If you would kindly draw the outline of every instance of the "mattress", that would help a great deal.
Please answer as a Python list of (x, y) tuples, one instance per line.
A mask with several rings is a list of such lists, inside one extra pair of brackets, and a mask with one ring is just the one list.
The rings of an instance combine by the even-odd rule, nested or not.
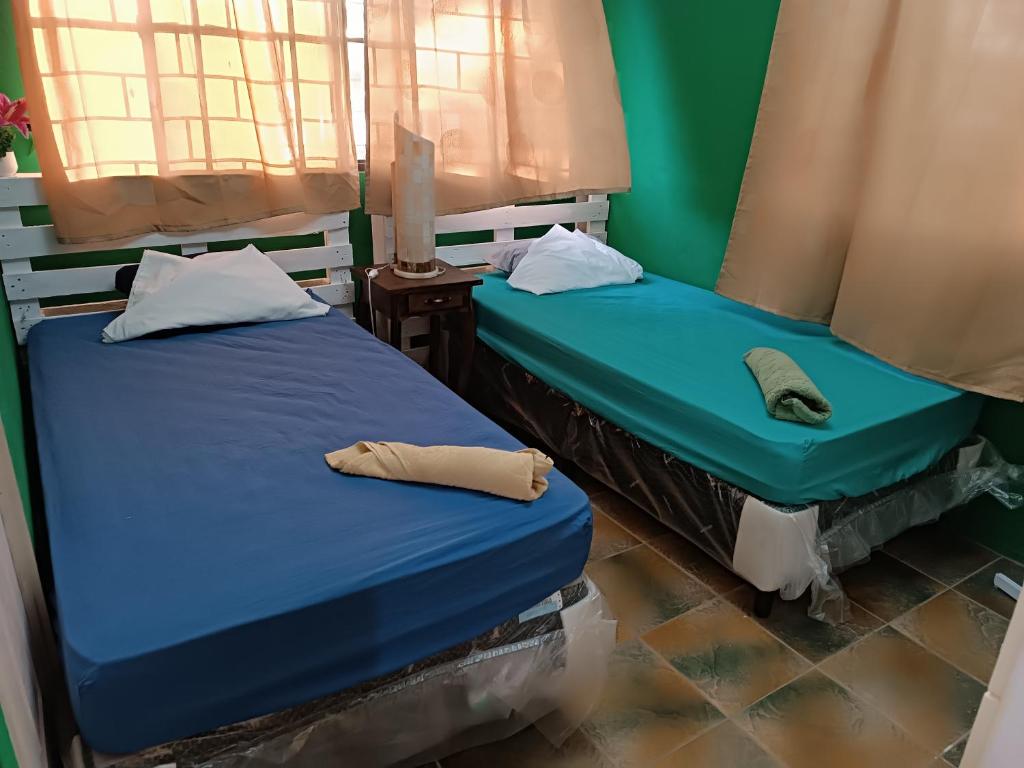
[[(782, 318), (689, 285), (648, 274), (640, 283), (540, 296), (511, 289), (501, 274), (489, 274), (475, 292), (479, 336), (487, 345), (595, 413), (670, 454), (766, 500), (788, 505), (858, 496), (903, 480), (929, 467), (970, 433), (980, 411), (983, 398), (900, 371), (833, 337), (825, 326)], [(819, 427), (777, 420), (767, 416), (759, 387), (742, 360), (744, 352), (761, 345), (786, 351), (809, 375), (833, 405), (833, 418)]]
[(834, 574), (866, 560), (876, 548), (910, 527), (936, 521), (945, 512), (988, 492), (1012, 506), (1011, 489), (1024, 474), (1024, 467), (1009, 465), (984, 438), (970, 437), (920, 474), (861, 496), (801, 505), (768, 504), (742, 489), (660, 450), (574, 401), (482, 343), (477, 345), (469, 394), (474, 404), (493, 418), (535, 438), (700, 547), (703, 551), (765, 593), (777, 590), (784, 599), (795, 599), (811, 587), (810, 617), (835, 623), (847, 621), (849, 605)]
[[(584, 577), (547, 597), (543, 602), (472, 639), (385, 675), (302, 705), (113, 759), (86, 751), (84, 764), (116, 768), (238, 768), (240, 764), (275, 765), (330, 765), (342, 754), (347, 764), (362, 768), (433, 763), (427, 753), (453, 752), (505, 737), (556, 708), (561, 697), (586, 699), (590, 687), (573, 678), (573, 666), (605, 667), (615, 644), (615, 622), (609, 619), (600, 590)], [(604, 636), (604, 642), (594, 642), (595, 635)], [(393, 738), (397, 729), (403, 738)]]
[(592, 523), (586, 495), (555, 471), (546, 495), (532, 505), (456, 489), (348, 477), (329, 470), (322, 454), (363, 438), (518, 449), (520, 444), (406, 358), (334, 311), (322, 318), (246, 326), (105, 345), (99, 339), (106, 315), (49, 320), (33, 328), (28, 341), (32, 391), (61, 642), (71, 700), (84, 738), (93, 749), (110, 753), (130, 752), (300, 704), (378, 677), (474, 637), (526, 609), (579, 575), (588, 552)]

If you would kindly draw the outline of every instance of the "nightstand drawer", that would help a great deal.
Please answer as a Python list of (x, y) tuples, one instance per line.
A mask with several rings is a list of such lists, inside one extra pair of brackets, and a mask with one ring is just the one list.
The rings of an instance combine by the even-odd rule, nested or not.
[(462, 308), (466, 300), (466, 292), (461, 290), (448, 290), (425, 293), (410, 294), (408, 298), (409, 312), (413, 314), (424, 312)]

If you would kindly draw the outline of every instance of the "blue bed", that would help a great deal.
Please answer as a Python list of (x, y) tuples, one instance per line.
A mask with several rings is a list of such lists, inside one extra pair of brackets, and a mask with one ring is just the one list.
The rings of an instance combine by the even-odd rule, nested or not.
[(531, 505), (465, 491), (345, 476), (328, 470), (322, 455), (361, 438), (517, 448), (521, 445), (397, 352), (334, 311), (322, 318), (239, 327), (107, 345), (98, 341), (109, 314), (49, 320), (34, 327), (28, 339), (32, 393), (62, 646), (71, 698), (84, 738), (95, 750), (129, 752), (327, 695), (467, 640), (525, 609), (581, 574), (592, 532), (586, 495), (556, 471), (547, 494)]
[[(983, 398), (897, 370), (832, 336), (825, 326), (778, 317), (699, 288), (649, 274), (637, 284), (537, 296), (510, 288), (503, 275), (489, 274), (475, 293), (479, 337), (491, 348), (598, 415), (665, 452), (764, 499), (787, 505), (860, 496), (911, 477), (929, 467), (970, 433), (979, 413)], [(766, 413), (760, 390), (742, 360), (745, 351), (758, 346), (777, 347), (792, 356), (831, 401), (835, 412), (830, 421), (816, 427), (773, 419)]]

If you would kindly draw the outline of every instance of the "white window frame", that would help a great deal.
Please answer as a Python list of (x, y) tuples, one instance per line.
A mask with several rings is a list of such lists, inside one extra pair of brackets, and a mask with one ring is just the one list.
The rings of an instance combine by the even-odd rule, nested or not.
[[(365, 171), (367, 135), (365, 128), (366, 112), (365, 87), (365, 0), (344, 0), (346, 17), (346, 45), (349, 64), (349, 74), (350, 114), (353, 119), (353, 129), (355, 134), (356, 156), (360, 171)], [(358, 46), (362, 46), (362, 55), (357, 57), (362, 63), (362, 78), (355, 78), (352, 71), (353, 49)], [(353, 14), (358, 16), (357, 28), (362, 31), (358, 36), (348, 34), (353, 28)], [(362, 115), (364, 129), (361, 134), (356, 129), (356, 115)]]

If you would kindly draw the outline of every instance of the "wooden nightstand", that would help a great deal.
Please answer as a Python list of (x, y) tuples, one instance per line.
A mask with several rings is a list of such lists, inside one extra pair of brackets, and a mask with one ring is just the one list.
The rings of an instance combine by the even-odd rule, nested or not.
[(428, 317), (430, 324), (430, 344), (428, 369), (439, 378), (442, 319), (449, 319), (454, 336), (457, 332), (459, 344), (450, 344), (451, 349), (458, 347), (460, 360), (449, 360), (449, 383), (459, 394), (465, 391), (468, 381), (475, 341), (475, 324), (472, 297), (472, 288), (483, 283), (479, 275), (464, 271), (439, 260), (437, 264), (445, 269), (440, 276), (421, 280), (400, 278), (394, 275), (388, 265), (374, 265), (379, 271), (378, 277), (368, 281), (366, 275), (367, 267), (358, 267), (352, 270), (361, 284), (361, 295), (357, 308), (357, 321), (370, 331), (370, 297), (375, 312), (390, 321), (389, 342), (400, 351), (402, 343), (402, 324), (407, 318), (420, 316)]

